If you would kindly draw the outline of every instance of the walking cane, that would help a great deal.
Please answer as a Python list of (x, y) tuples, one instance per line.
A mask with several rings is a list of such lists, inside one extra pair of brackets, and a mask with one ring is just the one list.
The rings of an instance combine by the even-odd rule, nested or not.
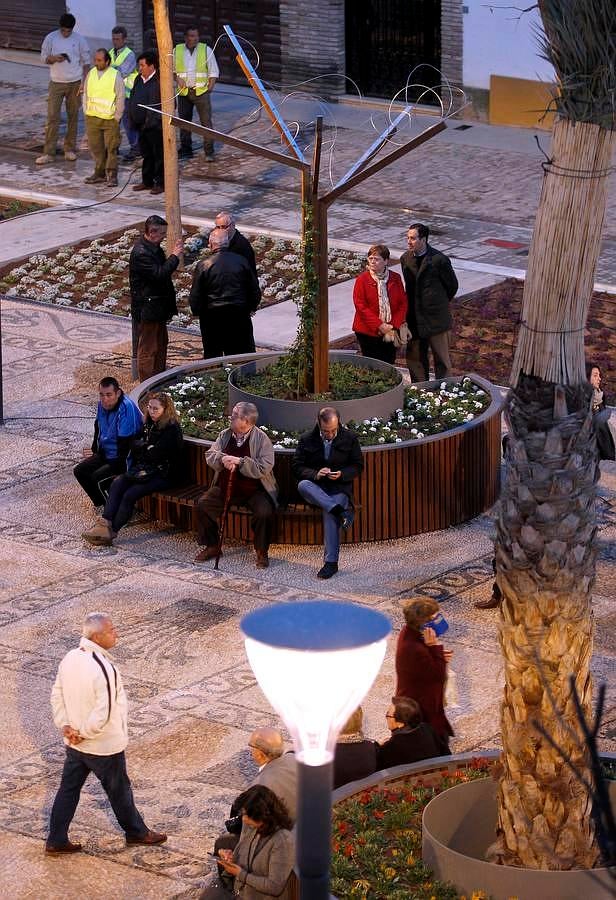
[(214, 569), (218, 571), (220, 558), (222, 551), (222, 544), (227, 522), (228, 511), (231, 499), (236, 468), (235, 467), (229, 471), (229, 475), (222, 514), (219, 523), (218, 538), (217, 553), (215, 561)]

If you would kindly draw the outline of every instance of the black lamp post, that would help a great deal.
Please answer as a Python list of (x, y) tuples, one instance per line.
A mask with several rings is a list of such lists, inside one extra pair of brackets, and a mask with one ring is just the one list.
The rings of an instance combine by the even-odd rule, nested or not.
[(241, 622), (249, 662), (266, 697), (282, 718), (292, 736), (298, 763), (297, 865), (299, 875), (301, 900), (328, 900), (331, 854), (331, 798), (334, 748), (340, 729), (371, 687), (382, 663), (391, 626), (385, 615), (355, 604), (318, 600), (267, 606), (247, 615)]

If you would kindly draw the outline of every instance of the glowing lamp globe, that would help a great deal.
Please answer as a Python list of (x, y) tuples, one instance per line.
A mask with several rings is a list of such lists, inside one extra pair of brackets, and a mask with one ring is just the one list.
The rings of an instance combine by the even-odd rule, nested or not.
[(267, 699), (283, 720), (292, 736), (298, 761), (310, 766), (321, 766), (332, 760), (337, 737), (346, 720), (361, 702), (373, 683), (382, 664), (391, 627), (389, 621), (383, 614), (352, 603), (316, 600), (271, 605), (248, 614), (241, 623), (248, 660)]

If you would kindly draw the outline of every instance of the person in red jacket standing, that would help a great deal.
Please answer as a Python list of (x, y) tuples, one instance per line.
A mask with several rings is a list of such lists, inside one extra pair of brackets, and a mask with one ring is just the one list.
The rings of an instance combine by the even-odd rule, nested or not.
[(412, 698), (419, 704), (424, 721), (431, 725), (441, 743), (444, 753), (449, 753), (449, 737), (453, 735), (453, 730), (444, 712), (443, 696), (447, 677), (447, 665), (453, 652), (445, 650), (434, 629), (427, 625), (441, 613), (438, 603), (430, 598), (413, 598), (405, 603), (403, 609), (406, 624), (402, 629), (398, 639), (395, 663), (397, 681), (395, 695)]
[(355, 281), (353, 299), (356, 311), (352, 327), (360, 347), (362, 355), (395, 364), (396, 347), (401, 345), (399, 329), (405, 323), (407, 308), (407, 300), (404, 286), (401, 277), (396, 273), (389, 271), (388, 262), (390, 255), (389, 249), (385, 245), (377, 244), (369, 248), (367, 257), (368, 267)]

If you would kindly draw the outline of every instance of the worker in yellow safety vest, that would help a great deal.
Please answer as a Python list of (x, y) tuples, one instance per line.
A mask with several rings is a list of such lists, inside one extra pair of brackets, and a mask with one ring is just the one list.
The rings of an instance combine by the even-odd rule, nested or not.
[[(176, 45), (174, 49), (174, 75), (178, 91), (178, 116), (192, 123), (194, 107), (197, 109), (201, 125), (212, 128), (210, 95), (219, 76), (219, 68), (213, 51), (206, 43), (200, 42), (198, 27), (190, 26), (184, 33), (184, 43)], [(184, 160), (193, 156), (191, 131), (181, 129), (179, 157)], [(204, 138), (204, 148), (206, 161), (214, 161), (214, 145), (212, 139)]]
[(85, 178), (85, 183), (90, 184), (105, 183), (111, 187), (117, 186), (117, 153), (120, 142), (120, 124), (125, 104), (125, 88), (123, 80), (119, 72), (111, 66), (111, 55), (105, 48), (99, 48), (95, 53), (94, 59), (95, 65), (89, 72), (84, 82), (83, 95), (83, 107), (88, 145), (95, 164), (95, 169), (93, 174)]
[[(124, 81), (126, 99), (130, 96), (131, 91), (138, 73), (135, 52), (127, 45), (127, 31), (125, 27), (117, 25), (111, 31), (112, 45), (109, 51), (111, 58), (111, 66), (118, 70)], [(129, 145), (129, 151), (122, 155), (125, 161), (134, 161), (141, 156), (139, 145), (139, 132), (133, 127), (128, 114), (128, 104), (126, 104), (121, 124), (125, 132)]]

